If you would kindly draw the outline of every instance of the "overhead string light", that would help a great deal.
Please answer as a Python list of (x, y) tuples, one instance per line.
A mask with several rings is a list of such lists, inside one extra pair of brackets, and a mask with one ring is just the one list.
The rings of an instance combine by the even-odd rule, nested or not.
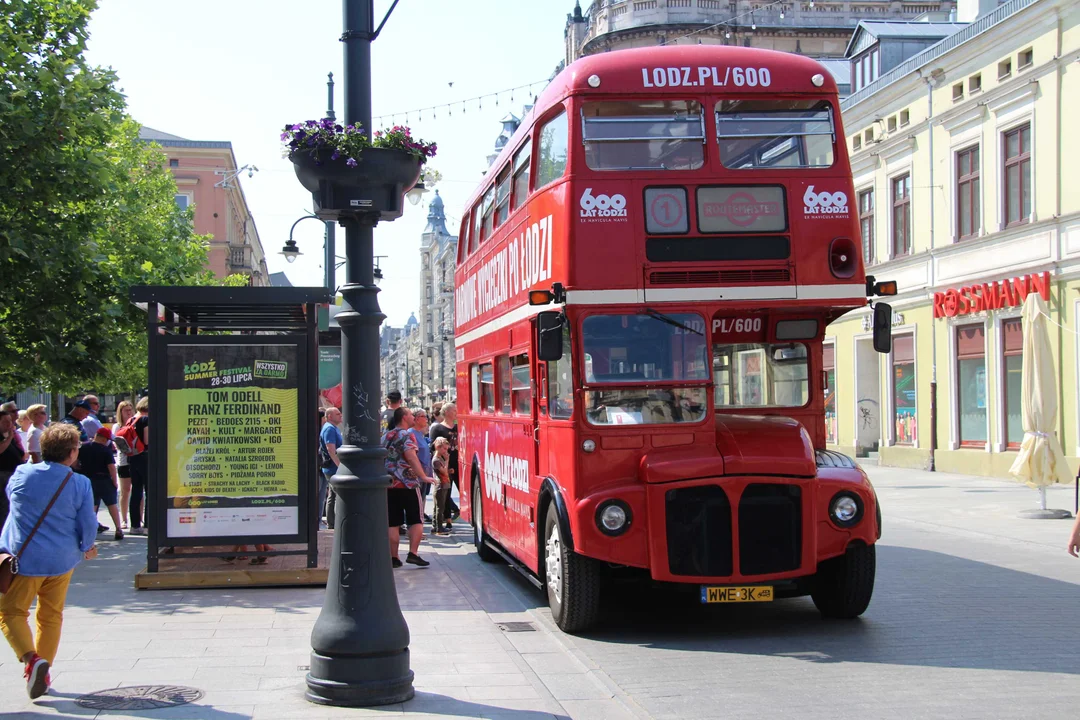
[(452, 116), (452, 106), (461, 103), (463, 113), (467, 111), (467, 104), (476, 99), (478, 108), (482, 110), (482, 101), (484, 97), (495, 97), (495, 105), (500, 105), (501, 94), (508, 93), (511, 104), (515, 101), (515, 92), (519, 90), (527, 90), (531, 97), (535, 86), (539, 84), (546, 84), (547, 79), (529, 82), (525, 84), (455, 101), (445, 104), (412, 109), (375, 117), (373, 121), (383, 123), (389, 118), (395, 118), (399, 114), (408, 116), (414, 112), (422, 120), (424, 111), (430, 111), (432, 119), (436, 119), (438, 108), (445, 108), (448, 116)]
[[(713, 30), (724, 29), (724, 38), (731, 39), (730, 25), (737, 25), (738, 20), (750, 17), (752, 29), (756, 29), (756, 23), (754, 20), (754, 12), (780, 6), (780, 18), (784, 19), (783, 4), (786, 0), (775, 0), (749, 11), (728, 18), (722, 21), (690, 32), (682, 36), (669, 40), (665, 41), (665, 44), (674, 44), (681, 40), (690, 38), (696, 35)], [(811, 0), (810, 7), (813, 7), (813, 1)]]

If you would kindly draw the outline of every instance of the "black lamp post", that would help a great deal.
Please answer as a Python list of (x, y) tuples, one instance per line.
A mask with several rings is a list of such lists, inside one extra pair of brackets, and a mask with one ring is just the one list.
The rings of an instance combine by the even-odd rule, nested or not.
[[(399, 607), (390, 561), (387, 526), (385, 451), (380, 444), (378, 404), (381, 396), (379, 370), (379, 328), (384, 318), (378, 304), (373, 261), (373, 227), (380, 218), (378, 212), (342, 210), (336, 217), (345, 228), (346, 284), (342, 287), (343, 307), (337, 318), (342, 330), (344, 445), (337, 451), (342, 463), (332, 482), (336, 496), (336, 528), (324, 606), (312, 632), (312, 650), (306, 697), (314, 703), (348, 706), (369, 706), (402, 702), (414, 696), (409, 655), (409, 631)], [(371, 79), (370, 46), (382, 26), (375, 30), (373, 0), (343, 0), (344, 34), (345, 123), (360, 123), (369, 135), (371, 123)]]

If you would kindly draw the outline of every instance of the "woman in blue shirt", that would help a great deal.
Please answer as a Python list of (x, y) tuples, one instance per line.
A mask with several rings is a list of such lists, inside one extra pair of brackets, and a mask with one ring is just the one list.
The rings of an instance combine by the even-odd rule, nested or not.
[[(97, 557), (95, 542), (98, 527), (90, 479), (69, 469), (79, 457), (80, 433), (76, 426), (57, 423), (43, 431), (40, 442), (43, 463), (20, 465), (9, 480), (6, 491), (10, 504), (10, 513), (0, 533), (0, 547), (12, 554), (22, 553), (18, 561), (18, 571), (7, 593), (0, 596), (0, 629), (25, 668), (28, 695), (33, 699), (46, 693), (50, 682), (49, 671), (58, 650), (66, 595), (73, 571), (80, 561)], [(36, 622), (39, 636), (35, 640), (29, 625), (29, 608), (37, 599)], [(43, 514), (45, 519), (24, 549), (25, 540)], [(55, 494), (56, 500), (46, 516), (45, 511)]]

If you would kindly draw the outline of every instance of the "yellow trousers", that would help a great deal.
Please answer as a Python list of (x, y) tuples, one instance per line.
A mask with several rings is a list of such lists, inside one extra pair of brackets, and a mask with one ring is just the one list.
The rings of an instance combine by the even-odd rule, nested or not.
[[(52, 665), (55, 660), (60, 640), (66, 595), (73, 571), (63, 575), (45, 577), (15, 576), (8, 592), (0, 596), (0, 629), (20, 660), (34, 651)], [(37, 601), (36, 622), (37, 629), (36, 644), (29, 625), (29, 611), (36, 597)]]

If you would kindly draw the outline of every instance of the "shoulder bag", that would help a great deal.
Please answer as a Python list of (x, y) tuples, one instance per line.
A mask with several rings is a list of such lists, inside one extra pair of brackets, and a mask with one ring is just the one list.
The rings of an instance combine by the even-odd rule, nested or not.
[(0, 594), (7, 593), (15, 577), (18, 573), (18, 561), (65, 487), (73, 473), (70, 469), (67, 475), (53, 496), (35, 525), (24, 541), (18, 553), (14, 555), (0, 549)]

